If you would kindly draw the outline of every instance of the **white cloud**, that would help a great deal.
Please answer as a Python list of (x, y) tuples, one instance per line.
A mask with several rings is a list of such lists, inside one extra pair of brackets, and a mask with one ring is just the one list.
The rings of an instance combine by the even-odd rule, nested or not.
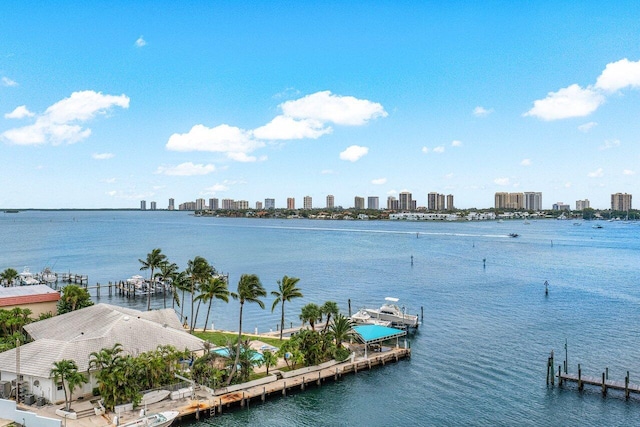
[(32, 117), (35, 115), (34, 113), (29, 111), (25, 105), (24, 105), (16, 107), (11, 113), (7, 113), (3, 116), (7, 119), (19, 119), (27, 117)]
[(601, 146), (597, 148), (600, 150), (605, 150), (620, 146), (620, 141), (618, 140), (605, 140), (604, 144)]
[(336, 174), (336, 172), (334, 170), (326, 169), (319, 172), (323, 175), (329, 175)]
[(423, 153), (427, 154), (429, 152), (429, 148), (425, 146), (423, 146), (421, 150)]
[(263, 126), (253, 130), (253, 134), (257, 139), (276, 140), (282, 140), (303, 139), (307, 138), (316, 139), (325, 134), (332, 133), (332, 127), (325, 127), (324, 123), (320, 121), (312, 119), (305, 119), (297, 120), (291, 117), (281, 115), (275, 117), (271, 122)]
[(111, 184), (116, 182), (116, 178), (106, 178), (108, 179), (103, 179), (102, 182), (106, 183)]
[(494, 110), (492, 109), (485, 109), (484, 107), (480, 106), (476, 106), (473, 111), (473, 114), (478, 117), (485, 117), (491, 114)]
[(623, 175), (630, 176), (635, 175), (636, 173), (635, 171), (627, 169), (626, 169), (622, 171)]
[(6, 77), (2, 77), (2, 85), (5, 86), (10, 87), (17, 86), (18, 84), (18, 83), (11, 79), (5, 76)]
[(585, 89), (576, 84), (574, 84), (555, 92), (549, 92), (545, 99), (534, 101), (534, 107), (523, 116), (533, 116), (548, 121), (576, 117), (586, 116), (592, 113), (605, 101), (605, 96), (589, 87)]
[(81, 123), (89, 120), (100, 114), (105, 114), (113, 107), (129, 108), (129, 99), (126, 95), (114, 96), (92, 91), (73, 92), (70, 97), (57, 102), (46, 109), (44, 113), (37, 116), (34, 124), (18, 128), (10, 129), (1, 134), (2, 139), (14, 144), (23, 145), (44, 144), (48, 142), (57, 145), (65, 142), (69, 144), (78, 142), (88, 137), (91, 133), (90, 129), (85, 129), (75, 123)]
[(604, 173), (602, 168), (598, 168), (597, 170), (588, 173), (588, 177), (593, 178), (599, 178), (604, 176)]
[(112, 197), (115, 197), (117, 195), (117, 191), (112, 190), (112, 191), (107, 192), (107, 196), (108, 195)]
[(93, 155), (92, 153), (92, 158), (98, 160), (105, 160), (110, 159), (114, 157), (114, 154), (112, 153), (94, 153)]
[(225, 192), (229, 190), (229, 186), (225, 184), (217, 183), (213, 185), (213, 186), (205, 188), (205, 194), (214, 195), (217, 193), (221, 192)]
[(434, 148), (433, 147), (433, 152), (436, 153), (443, 153), (445, 151), (445, 147), (443, 146), (438, 146)]
[(263, 142), (253, 139), (250, 132), (224, 124), (211, 128), (201, 124), (193, 126), (189, 133), (171, 135), (166, 145), (167, 150), (184, 152), (197, 151), (204, 151), (225, 153), (229, 159), (239, 161), (256, 161), (256, 158), (248, 154), (265, 145)]
[(589, 132), (593, 127), (597, 126), (597, 122), (594, 122), (592, 121), (579, 126), (578, 125), (578, 130), (585, 133)]
[(606, 65), (605, 69), (598, 78), (595, 87), (604, 91), (613, 92), (629, 86), (635, 88), (640, 87), (640, 61), (634, 62), (630, 61), (626, 58)]
[(158, 167), (155, 173), (160, 174), (171, 176), (195, 176), (206, 175), (211, 173), (215, 171), (215, 166), (211, 164), (203, 165), (205, 164), (195, 164), (191, 162), (186, 162), (176, 166), (162, 166)]
[(370, 120), (380, 117), (387, 117), (387, 113), (384, 109), (381, 104), (349, 96), (334, 95), (329, 91), (322, 91), (304, 97), (297, 100), (288, 101), (280, 105), (284, 115), (299, 120), (315, 120), (321, 122), (331, 122), (340, 125), (360, 126), (365, 124)]
[(501, 186), (506, 186), (510, 184), (510, 179), (508, 178), (496, 178), (495, 180), (494, 178), (494, 183)]
[(387, 178), (379, 178), (377, 179), (373, 179), (371, 182), (372, 184), (377, 185), (381, 185), (386, 184), (387, 180)]
[(353, 145), (350, 146), (342, 152), (341, 152), (339, 156), (341, 160), (344, 160), (354, 162), (358, 160), (367, 154), (370, 148), (366, 147)]
[(530, 159), (523, 159), (520, 164), (523, 166), (530, 166), (532, 163)]
[(393, 196), (399, 193), (395, 190), (390, 190), (386, 192), (387, 196)]
[(458, 140), (454, 140), (451, 142), (451, 146), (454, 147), (459, 147), (463, 145), (462, 143), (463, 142)]
[(144, 39), (142, 35), (135, 41), (135, 46), (139, 48), (140, 48), (144, 47), (147, 43)]

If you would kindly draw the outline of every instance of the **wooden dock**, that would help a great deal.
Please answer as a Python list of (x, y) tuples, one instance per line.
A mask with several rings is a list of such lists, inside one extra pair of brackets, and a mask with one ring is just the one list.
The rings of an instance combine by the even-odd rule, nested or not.
[(252, 386), (222, 394), (215, 394), (199, 391), (187, 405), (179, 408), (173, 408), (180, 412), (180, 419), (194, 417), (198, 419), (203, 416), (209, 417), (221, 414), (225, 411), (234, 408), (249, 408), (251, 402), (263, 402), (270, 397), (279, 397), (299, 391), (303, 391), (309, 387), (319, 387), (328, 381), (336, 381), (346, 374), (356, 374), (361, 371), (370, 370), (375, 367), (397, 362), (402, 359), (410, 357), (411, 349), (393, 348), (387, 351), (370, 355), (368, 359), (360, 358), (352, 362), (349, 360), (326, 368), (287, 378), (283, 378), (263, 385)]
[(562, 372), (562, 367), (558, 365), (558, 373), (556, 377), (558, 378), (560, 388), (566, 382), (576, 383), (578, 386), (578, 390), (583, 390), (585, 384), (588, 385), (600, 388), (603, 396), (606, 396), (609, 389), (623, 391), (626, 399), (629, 399), (631, 393), (640, 394), (640, 384), (630, 383), (630, 376), (628, 370), (623, 381), (612, 380), (608, 379), (608, 369), (599, 376), (590, 376), (582, 375), (582, 371), (579, 363), (577, 374), (571, 374), (566, 372)]

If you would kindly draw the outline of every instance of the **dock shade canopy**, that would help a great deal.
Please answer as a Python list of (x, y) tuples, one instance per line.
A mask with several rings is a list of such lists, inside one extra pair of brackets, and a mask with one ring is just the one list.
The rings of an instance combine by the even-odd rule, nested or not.
[(377, 325), (361, 325), (359, 326), (354, 326), (353, 329), (356, 333), (359, 341), (367, 345), (379, 343), (396, 338), (398, 338), (406, 335), (406, 331), (389, 327)]

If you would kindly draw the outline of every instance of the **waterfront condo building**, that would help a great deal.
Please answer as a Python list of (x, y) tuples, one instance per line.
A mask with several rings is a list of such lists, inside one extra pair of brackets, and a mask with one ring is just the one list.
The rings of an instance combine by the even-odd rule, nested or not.
[(454, 196), (451, 194), (450, 194), (446, 196), (446, 208), (448, 211), (452, 211), (455, 209), (454, 204)]
[(497, 192), (495, 195), (495, 209), (524, 209), (524, 193), (518, 193)]
[(623, 193), (616, 193), (611, 195), (611, 210), (616, 211), (627, 211), (632, 209), (632, 194)]
[(565, 210), (570, 211), (570, 205), (566, 204), (565, 204), (562, 202), (558, 202), (552, 205), (552, 210), (556, 211)]
[(408, 192), (401, 192), (399, 195), (399, 209), (401, 210), (405, 210), (410, 211), (414, 209), (414, 204), (412, 200), (412, 193)]
[(150, 205), (150, 209), (155, 211), (157, 208), (156, 202), (155, 201), (151, 201)]
[(335, 207), (335, 200), (333, 195), (327, 195), (326, 198), (326, 209), (334, 209)]
[(249, 208), (249, 202), (245, 200), (234, 201), (234, 209), (237, 210), (248, 210)]
[(312, 197), (310, 196), (305, 196), (303, 199), (303, 208), (306, 210), (311, 210), (312, 208)]
[(542, 192), (524, 192), (524, 209), (528, 210), (537, 211), (542, 210)]
[(168, 210), (175, 210), (175, 200), (172, 198), (170, 198), (168, 204)]
[(202, 198), (200, 198), (196, 200), (196, 210), (204, 210), (206, 206), (205, 204), (205, 200)]
[(271, 210), (275, 209), (275, 199), (273, 198), (265, 198), (264, 204), (264, 208), (267, 210)]
[(232, 199), (222, 199), (222, 209), (225, 210), (232, 210), (234, 207), (234, 200)]
[(399, 202), (396, 197), (392, 196), (388, 196), (387, 201), (387, 209), (390, 210), (398, 210), (399, 208)]
[(218, 210), (219, 208), (219, 200), (216, 198), (210, 198), (209, 201), (209, 206), (208, 206), (210, 210)]
[(437, 199), (438, 193), (434, 192), (429, 192), (427, 198), (427, 209), (431, 211), (434, 211), (438, 209), (436, 209), (437, 203)]
[(256, 201), (255, 209), (258, 210), (262, 210), (263, 208), (263, 203), (259, 201)]
[(371, 210), (379, 210), (379, 197), (375, 196), (369, 196), (367, 200), (367, 208)]
[(290, 197), (288, 198), (287, 199), (287, 209), (291, 210), (295, 210), (295, 198), (291, 197)]
[(354, 198), (354, 209), (359, 210), (363, 210), (365, 206), (364, 197), (356, 196)]
[(146, 210), (146, 201), (144, 200), (143, 199), (140, 203), (140, 210)]
[(580, 211), (590, 208), (590, 203), (588, 199), (584, 199), (586, 200), (577, 200), (576, 203), (576, 210)]

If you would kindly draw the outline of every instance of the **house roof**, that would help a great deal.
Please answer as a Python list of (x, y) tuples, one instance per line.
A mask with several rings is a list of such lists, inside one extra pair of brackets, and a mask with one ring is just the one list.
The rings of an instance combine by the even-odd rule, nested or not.
[(203, 349), (202, 340), (186, 332), (181, 326), (176, 314), (170, 309), (145, 312), (104, 304), (96, 305), (27, 325), (25, 328), (35, 341), (14, 349), (0, 353), (0, 370), (16, 373), (16, 360), (19, 352), (20, 374), (48, 378), (54, 362), (64, 359), (74, 360), (78, 366), (79, 371), (87, 371), (91, 354), (105, 348), (110, 348), (117, 343), (122, 344), (124, 353), (134, 355), (154, 350), (160, 345), (171, 345), (180, 350), (187, 349), (193, 351)]
[(406, 335), (406, 331), (379, 325), (360, 325), (352, 327), (356, 333), (359, 340), (366, 344), (371, 344), (385, 341), (394, 338)]
[(0, 287), (0, 307), (5, 307), (46, 302), (54, 302), (60, 300), (60, 293), (52, 289), (46, 285), (31, 285), (27, 286)]

